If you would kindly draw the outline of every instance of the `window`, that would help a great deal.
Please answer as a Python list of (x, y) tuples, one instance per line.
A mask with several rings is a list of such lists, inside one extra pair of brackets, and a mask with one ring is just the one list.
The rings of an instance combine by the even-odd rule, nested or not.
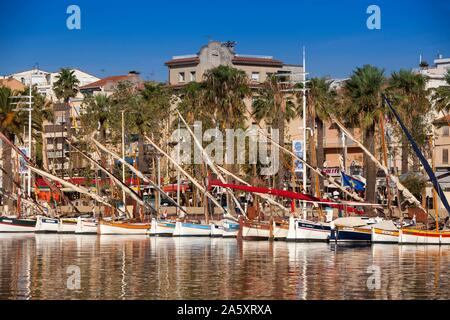
[(443, 164), (448, 164), (448, 149), (443, 149), (442, 156), (442, 160)]
[(196, 72), (195, 71), (191, 71), (190, 74), (190, 81), (196, 81)]
[(251, 79), (251, 80), (255, 81), (259, 81), (259, 74), (260, 76), (259, 72), (252, 72)]
[(449, 126), (443, 126), (442, 131), (442, 136), (449, 136)]
[(185, 72), (180, 72), (179, 75), (179, 82), (185, 82)]

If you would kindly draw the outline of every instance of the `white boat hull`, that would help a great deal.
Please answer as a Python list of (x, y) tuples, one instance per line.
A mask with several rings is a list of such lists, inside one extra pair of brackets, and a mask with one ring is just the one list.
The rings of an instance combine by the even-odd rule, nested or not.
[(42, 216), (37, 216), (37, 219), (35, 228), (35, 232), (38, 233), (56, 233), (58, 232), (59, 224), (59, 219), (50, 218)]
[(175, 223), (170, 221), (163, 221), (165, 220), (157, 221), (156, 219), (152, 219), (152, 221), (150, 229), (149, 229), (147, 234), (151, 236), (172, 236), (175, 230)]
[(102, 221), (99, 225), (99, 234), (104, 235), (146, 235), (151, 224), (145, 223), (147, 224), (141, 223), (112, 223), (114, 224), (106, 223), (102, 223)]
[(0, 222), (0, 233), (13, 233), (34, 232), (35, 230), (35, 226), (36, 222), (35, 220), (23, 219), (10, 218), (6, 217), (1, 217)]
[(252, 240), (267, 240), (271, 238), (272, 234), (271, 235), (271, 230), (268, 228), (261, 228), (252, 226), (248, 226), (244, 225), (242, 228), (242, 235), (243, 239)]
[(75, 233), (77, 226), (77, 219), (59, 219), (58, 232), (59, 233)]
[(450, 231), (448, 232), (444, 232), (441, 236), (441, 240), (440, 238), (441, 244), (447, 245), (445, 244), (449, 244), (450, 246)]
[(211, 223), (210, 226), (211, 227), (210, 234), (211, 237), (223, 237), (224, 229), (223, 231), (223, 226), (217, 225), (213, 223)]
[(429, 232), (405, 230), (400, 230), (399, 235), (399, 243), (402, 244), (432, 244), (437, 245), (441, 244), (441, 238), (440, 234), (435, 232), (429, 231)]
[(289, 231), (288, 226), (277, 226), (275, 225), (273, 234), (273, 238), (276, 240), (284, 240), (287, 238), (288, 232)]
[(173, 235), (174, 236), (210, 236), (211, 234), (211, 229), (210, 225), (200, 224), (188, 223), (180, 222), (176, 222), (175, 229)]
[(376, 228), (372, 228), (371, 242), (376, 243), (399, 243), (399, 233), (398, 231), (384, 230)]
[(224, 220), (222, 224), (222, 230), (223, 228), (222, 237), (227, 238), (232, 238), (237, 237), (237, 236), (239, 232), (239, 224), (234, 222), (229, 222), (231, 221)]
[(75, 230), (75, 234), (97, 234), (98, 232), (98, 224), (95, 219), (87, 219), (79, 217), (77, 220), (77, 224)]
[(289, 230), (285, 240), (290, 241), (328, 241), (330, 236), (330, 227), (321, 224), (306, 220), (300, 219), (296, 219), (292, 217), (289, 220)]

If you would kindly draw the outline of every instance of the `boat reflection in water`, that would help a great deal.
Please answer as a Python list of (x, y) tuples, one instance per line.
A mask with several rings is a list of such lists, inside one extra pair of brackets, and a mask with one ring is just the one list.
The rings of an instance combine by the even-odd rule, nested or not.
[[(0, 299), (405, 299), (450, 299), (450, 286), (446, 273), (450, 266), (449, 246), (397, 246), (378, 244), (370, 246), (344, 246), (325, 243), (305, 243), (270, 241), (238, 241), (234, 239), (199, 237), (149, 237), (145, 235), (97, 236), (56, 234), (0, 234), (0, 277)], [(67, 288), (70, 266), (79, 268), (80, 288), (73, 290)], [(380, 289), (372, 290), (366, 285), (373, 267), (379, 267)]]

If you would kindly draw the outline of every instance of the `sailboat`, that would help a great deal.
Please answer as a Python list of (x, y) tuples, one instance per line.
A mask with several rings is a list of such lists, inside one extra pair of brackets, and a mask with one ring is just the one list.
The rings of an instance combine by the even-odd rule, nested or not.
[(289, 230), (285, 240), (290, 241), (328, 241), (330, 237), (331, 231), (331, 226), (327, 223), (315, 222), (299, 218), (294, 218), (292, 215), (289, 219)]
[(61, 233), (75, 233), (77, 227), (78, 219), (76, 218), (60, 218), (59, 220), (58, 231), (56, 232)]
[(147, 231), (150, 227), (150, 223), (144, 222), (117, 221), (109, 221), (101, 220), (99, 223), (99, 234), (104, 235), (146, 235)]
[(0, 233), (14, 233), (29, 232), (33, 232), (35, 231), (36, 221), (35, 219), (23, 219), (16, 217), (4, 216), (0, 216)]
[(36, 219), (26, 218), (20, 218), (20, 212), (22, 209), (20, 203), (21, 203), (20, 194), (17, 198), (17, 209), (18, 213), (17, 216), (0, 216), (0, 233), (12, 233), (31, 232), (35, 232)]
[(77, 222), (75, 230), (75, 234), (97, 234), (98, 232), (98, 223), (97, 219), (93, 218), (88, 218), (79, 216), (77, 219)]
[(225, 219), (223, 220), (222, 221), (222, 237), (225, 238), (234, 238), (238, 236), (240, 224), (233, 221), (229, 219)]
[(59, 219), (47, 217), (38, 214), (35, 227), (35, 232), (38, 233), (57, 233), (59, 228)]
[(175, 228), (176, 222), (169, 220), (159, 220), (155, 218), (153, 218), (151, 222), (151, 226), (147, 233), (148, 235), (153, 236), (172, 236), (175, 230)]

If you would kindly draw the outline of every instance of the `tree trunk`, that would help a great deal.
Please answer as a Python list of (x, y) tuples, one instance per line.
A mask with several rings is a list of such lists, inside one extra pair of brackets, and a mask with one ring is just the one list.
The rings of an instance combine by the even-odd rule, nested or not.
[[(276, 188), (281, 189), (283, 189), (284, 185), (285, 172), (286, 172), (284, 165), (284, 152), (280, 151), (279, 154), (279, 168), (278, 173), (276, 177)], [(285, 127), (284, 114), (280, 109), (276, 122), (276, 127), (279, 131), (279, 144), (284, 147), (285, 135)], [(274, 148), (274, 146), (271, 147)]]
[[(370, 203), (375, 203), (376, 199), (376, 183), (377, 169), (373, 161), (365, 154), (363, 159), (364, 163), (364, 174), (366, 179), (366, 183), (365, 200)], [(375, 131), (375, 124), (371, 124), (364, 132), (364, 146), (373, 154), (375, 154), (375, 145), (374, 141)], [(373, 209), (369, 207), (365, 207), (366, 213), (373, 213)]]
[(42, 130), (41, 134), (42, 144), (42, 156), (43, 166), (44, 170), (48, 172), (49, 171), (48, 162), (47, 145), (47, 137), (46, 139), (45, 134)]
[(402, 138), (401, 157), (401, 173), (403, 174), (407, 173), (409, 169), (408, 166), (409, 151), (407, 139), (405, 135), (403, 135)]
[(144, 173), (146, 173), (147, 172), (146, 167), (144, 153), (144, 146), (143, 133), (141, 133), (139, 134), (138, 145), (138, 154), (139, 152), (138, 159), (138, 170)]
[[(324, 155), (324, 146), (323, 142), (324, 138), (324, 125), (323, 121), (319, 118), (318, 117), (316, 121), (317, 127), (317, 161), (319, 168), (323, 168), (324, 160), (325, 162)], [(320, 190), (324, 191), (324, 183), (323, 178), (319, 177), (320, 189)]]

